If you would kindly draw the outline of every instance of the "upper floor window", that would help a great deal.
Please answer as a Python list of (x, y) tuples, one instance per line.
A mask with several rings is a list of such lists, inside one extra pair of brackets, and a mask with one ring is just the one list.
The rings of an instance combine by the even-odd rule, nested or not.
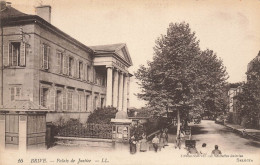
[(72, 92), (68, 92), (67, 95), (67, 108), (68, 110), (72, 110), (72, 106), (73, 108), (72, 103), (73, 97)]
[(64, 63), (63, 57), (64, 59), (63, 54), (63, 53), (59, 51), (57, 53), (57, 67), (58, 73), (63, 73), (63, 64), (64, 66), (63, 62)]
[(25, 62), (26, 58), (25, 58), (26, 56), (26, 52), (27, 54), (26, 48), (29, 46), (26, 46), (26, 44), (19, 42), (10, 42), (9, 45), (8, 63), (9, 66), (25, 66), (26, 60)]
[(44, 44), (42, 46), (42, 68), (46, 70), (50, 69), (49, 68), (49, 61), (50, 51), (50, 47), (48, 45)]
[(41, 106), (46, 107), (47, 107), (47, 101), (49, 89), (47, 88), (41, 88), (40, 104)]
[(83, 62), (81, 61), (79, 61), (79, 66), (78, 64), (79, 70), (78, 68), (79, 72), (78, 71), (79, 76), (78, 74), (79, 79), (83, 79)]
[(69, 73), (67, 74), (70, 76), (72, 76), (73, 69), (73, 65), (74, 61), (72, 57), (69, 57), (69, 61), (68, 70)]

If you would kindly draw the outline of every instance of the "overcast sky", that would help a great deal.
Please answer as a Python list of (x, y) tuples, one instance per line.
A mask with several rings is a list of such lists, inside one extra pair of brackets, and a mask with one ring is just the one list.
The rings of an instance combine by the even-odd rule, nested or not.
[[(52, 6), (52, 24), (81, 42), (88, 46), (105, 44), (120, 43), (126, 43), (130, 53), (134, 65), (129, 70), (133, 73), (138, 69), (141, 64), (146, 64), (148, 60), (151, 60), (153, 55), (153, 48), (156, 38), (165, 33), (170, 22), (180, 22), (184, 21), (190, 24), (191, 29), (196, 32), (196, 36), (200, 41), (200, 47), (204, 49), (208, 48), (213, 50), (222, 59), (225, 66), (230, 77), (228, 81), (231, 82), (246, 81), (245, 73), (248, 62), (254, 58), (258, 53), (260, 49), (260, 0), (217, 0), (213, 1), (205, 0), (133, 0), (129, 1), (123, 0), (44, 0), (9, 0), (14, 8), (28, 14), (35, 14), (34, 7), (40, 4)], [(144, 106), (144, 102), (138, 100), (134, 94), (141, 90), (132, 78), (131, 89), (130, 106), (139, 107)]]

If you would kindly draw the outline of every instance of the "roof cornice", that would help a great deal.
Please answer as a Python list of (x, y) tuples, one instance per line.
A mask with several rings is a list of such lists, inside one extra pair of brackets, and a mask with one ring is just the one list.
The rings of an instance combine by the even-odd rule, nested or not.
[(40, 17), (36, 15), (27, 15), (25, 16), (20, 16), (4, 18), (0, 19), (1, 26), (5, 27), (6, 26), (11, 26), (24, 25), (34, 23), (39, 25), (57, 34), (61, 37), (74, 44), (75, 44), (82, 49), (88, 52), (92, 55), (94, 54), (94, 51), (90, 48), (72, 37), (62, 31), (53, 25), (49, 23)]

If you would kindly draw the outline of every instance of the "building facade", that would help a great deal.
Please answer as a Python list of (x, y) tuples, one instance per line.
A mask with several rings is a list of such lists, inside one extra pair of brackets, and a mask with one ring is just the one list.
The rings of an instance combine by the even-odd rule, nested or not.
[(93, 110), (107, 106), (111, 106), (115, 107), (120, 111), (126, 112), (129, 105), (129, 86), (131, 74), (128, 72), (128, 68), (133, 65), (126, 44), (118, 44), (94, 46), (87, 46), (74, 39), (51, 24), (51, 6), (41, 6), (36, 8), (37, 15), (27, 15), (9, 6), (1, 4), (1, 38), (0, 42), (1, 62), (1, 81), (0, 99), (3, 110), (18, 101), (25, 100), (48, 110), (46, 122), (55, 122), (62, 118), (66, 119), (73, 118), (80, 119), (81, 122), (86, 122), (88, 116)]

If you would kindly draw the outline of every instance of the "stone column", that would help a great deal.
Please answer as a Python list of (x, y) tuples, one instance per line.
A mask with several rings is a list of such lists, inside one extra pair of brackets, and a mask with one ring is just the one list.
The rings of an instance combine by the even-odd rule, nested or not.
[(123, 95), (123, 111), (126, 112), (127, 112), (127, 88), (128, 76), (126, 75), (124, 76), (124, 80)]
[(114, 72), (114, 76), (113, 87), (113, 107), (117, 107), (116, 108), (118, 107), (118, 71), (117, 68)]
[(119, 98), (118, 105), (118, 111), (122, 111), (123, 109), (123, 73), (120, 73), (119, 80), (119, 95), (118, 100)]
[(128, 77), (127, 88), (127, 100), (128, 98), (127, 103), (127, 108), (129, 108), (130, 102), (129, 100), (130, 96), (130, 76)]
[(113, 77), (112, 72), (112, 67), (107, 67), (107, 81), (106, 96), (106, 106), (112, 106), (112, 86), (113, 84), (112, 85), (113, 81), (112, 83), (113, 78), (112, 75)]
[(0, 114), (0, 152), (1, 150), (2, 152), (5, 147), (5, 114)]
[(27, 147), (27, 117), (24, 113), (24, 115), (19, 115), (19, 150), (22, 151), (26, 151)]

